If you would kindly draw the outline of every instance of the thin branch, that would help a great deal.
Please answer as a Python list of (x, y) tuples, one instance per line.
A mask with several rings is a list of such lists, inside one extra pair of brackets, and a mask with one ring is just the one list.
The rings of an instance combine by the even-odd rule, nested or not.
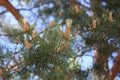
[(73, 0), (68, 0), (68, 3), (69, 1), (71, 5), (77, 5), (81, 6), (86, 9), (89, 10), (90, 10), (92, 9), (84, 5), (80, 2)]
[[(6, 8), (7, 10), (11, 12), (18, 22), (19, 24), (20, 22), (21, 27), (23, 23), (24, 25), (23, 19), (24, 19), (22, 15), (21, 15), (17, 9), (15, 9), (15, 7), (7, 0), (0, 0), (0, 6), (2, 6)], [(29, 26), (29, 24), (26, 20), (26, 24), (28, 24)]]
[(91, 4), (87, 1), (85, 0), (83, 1), (89, 5)]
[[(25, 8), (15, 9), (19, 11), (21, 10), (30, 11), (35, 8), (39, 7), (40, 6), (35, 6), (28, 9)], [(0, 15), (2, 15), (6, 13), (7, 12), (9, 11), (6, 10), (1, 12), (0, 11)]]
[(6, 14), (4, 13), (8, 12), (6, 9), (4, 12), (3, 10), (0, 14), (1, 15)]
[(11, 36), (13, 35), (9, 34), (0, 34), (0, 36), (12, 37)]

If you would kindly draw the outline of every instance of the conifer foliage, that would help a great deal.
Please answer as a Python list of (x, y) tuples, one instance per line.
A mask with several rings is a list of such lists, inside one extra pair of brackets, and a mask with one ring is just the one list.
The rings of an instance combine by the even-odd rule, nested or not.
[[(1, 36), (7, 37), (12, 46), (16, 46), (11, 49), (6, 44), (5, 46), (1, 41), (0, 46), (0, 78), (8, 80), (14, 80), (12, 79), (23, 80), (32, 79), (53, 80), (104, 80), (102, 79), (109, 80), (114, 80), (118, 73), (119, 75), (120, 61), (120, 22), (119, 24), (120, 18), (120, 0), (115, 0), (117, 1), (111, 0), (17, 0), (19, 7), (15, 7), (12, 0), (0, 0), (0, 6), (1, 6), (7, 9), (0, 12), (0, 19), (4, 19), (3, 15), (8, 11), (10, 12), (19, 24), (17, 26), (21, 27), (14, 28), (10, 23), (2, 24), (6, 22), (0, 20), (0, 26), (1, 30), (0, 35)], [(90, 53), (90, 57), (94, 60), (93, 61), (92, 67), (89, 67), (83, 71), (82, 66), (82, 61), (80, 64), (80, 59), (88, 54), (86, 53)], [(35, 15), (29, 16), (36, 19), (33, 24), (29, 24), (30, 18), (27, 19), (19, 12), (23, 10), (33, 13)], [(114, 61), (109, 64), (113, 64), (112, 69), (108, 64), (110, 59)], [(49, 20), (49, 17), (53, 17), (53, 20)], [(118, 55), (115, 57), (112, 55), (114, 54)], [(46, 29), (39, 28), (37, 27), (43, 27)]]

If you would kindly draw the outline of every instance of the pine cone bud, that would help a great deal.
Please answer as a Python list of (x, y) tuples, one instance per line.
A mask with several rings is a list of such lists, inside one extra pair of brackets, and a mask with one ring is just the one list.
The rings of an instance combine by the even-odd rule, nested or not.
[(93, 28), (96, 28), (97, 27), (97, 23), (96, 20), (93, 20)]
[(60, 72), (60, 67), (59, 66), (55, 66), (54, 69), (55, 72)]
[(79, 30), (81, 28), (80, 24), (78, 24), (77, 27)]
[(70, 26), (71, 28), (72, 23), (72, 19), (67, 19), (66, 22), (66, 26)]
[(52, 20), (50, 20), (50, 24), (49, 22), (50, 26), (54, 26), (54, 21)]
[(109, 16), (108, 20), (111, 21), (113, 20), (112, 13), (113, 12), (109, 12)]
[(29, 26), (26, 19), (23, 19), (23, 32), (27, 32), (29, 28)]
[(20, 40), (19, 37), (16, 37), (16, 41), (15, 39), (16, 43), (17, 44), (18, 44)]
[(65, 39), (68, 39), (70, 34), (70, 28), (72, 24), (72, 19), (67, 19), (66, 22), (66, 28), (65, 35)]
[(34, 29), (32, 32), (32, 38), (34, 39), (37, 35), (36, 31)]
[(62, 15), (62, 11), (59, 12), (59, 17), (62, 17), (63, 13)]
[(77, 4), (75, 7), (75, 12), (78, 13), (80, 12), (80, 8)]
[(26, 39), (25, 39), (24, 43), (27, 49), (31, 49), (32, 46), (31, 46), (30, 42)]

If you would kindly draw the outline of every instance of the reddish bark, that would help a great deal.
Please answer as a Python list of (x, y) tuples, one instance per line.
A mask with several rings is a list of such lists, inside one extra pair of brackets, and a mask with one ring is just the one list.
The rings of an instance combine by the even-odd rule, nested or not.
[[(11, 12), (18, 22), (18, 24), (19, 22), (21, 26), (25, 25), (23, 21), (23, 17), (22, 16), (16, 8), (15, 10), (15, 7), (7, 0), (0, 0), (0, 6), (2, 6), (6, 8), (7, 10)], [(26, 23), (29, 27), (29, 24), (26, 20)], [(21, 25), (22, 24), (24, 25)]]
[(20, 15), (19, 11), (15, 9), (13, 5), (7, 0), (0, 0), (0, 5), (4, 7), (13, 14), (13, 15), (17, 20), (21, 20), (23, 17)]
[(117, 58), (116, 56), (114, 64), (109, 74), (108, 79), (109, 80), (114, 80), (114, 79), (118, 73), (120, 68), (120, 49), (118, 52)]
[[(7, 0), (0, 0), (0, 6), (2, 6), (6, 8), (7, 10), (11, 12), (18, 22), (21, 21), (22, 24), (23, 22), (22, 18), (23, 20), (23, 18), (17, 9), (15, 9), (15, 7)], [(2, 77), (3, 80), (8, 80), (4, 77)], [(26, 24), (28, 24), (29, 25), (27, 21)], [(21, 24), (20, 23), (20, 25), (21, 25)], [(23, 23), (23, 25), (24, 25), (24, 24)], [(4, 67), (4, 69), (5, 69), (5, 68)]]

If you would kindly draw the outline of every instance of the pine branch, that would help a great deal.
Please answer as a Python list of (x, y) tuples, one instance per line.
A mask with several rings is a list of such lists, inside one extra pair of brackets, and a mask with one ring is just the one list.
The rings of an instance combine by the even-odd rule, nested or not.
[(2, 15), (8, 11), (6, 9), (4, 12), (3, 10), (0, 14), (1, 15)]
[[(16, 8), (15, 10), (15, 7), (7, 0), (0, 0), (0, 5), (4, 7), (13, 14), (13, 15), (17, 20), (18, 22), (18, 24), (19, 22), (21, 26), (21, 24), (22, 23), (23, 24), (23, 23), (22, 19), (23, 21), (23, 17), (22, 16)], [(29, 25), (29, 23), (27, 21), (26, 23)], [(21, 22), (21, 23), (20, 23), (20, 20)]]
[(81, 6), (88, 10), (90, 10), (92, 9), (88, 7), (82, 4), (82, 3), (75, 0), (67, 0), (69, 1), (71, 5), (76, 5)]
[(12, 5), (8, 0), (2, 0), (1, 2), (0, 0), (0, 5), (1, 5), (11, 12), (17, 20), (21, 20), (23, 18), (19, 13)]

